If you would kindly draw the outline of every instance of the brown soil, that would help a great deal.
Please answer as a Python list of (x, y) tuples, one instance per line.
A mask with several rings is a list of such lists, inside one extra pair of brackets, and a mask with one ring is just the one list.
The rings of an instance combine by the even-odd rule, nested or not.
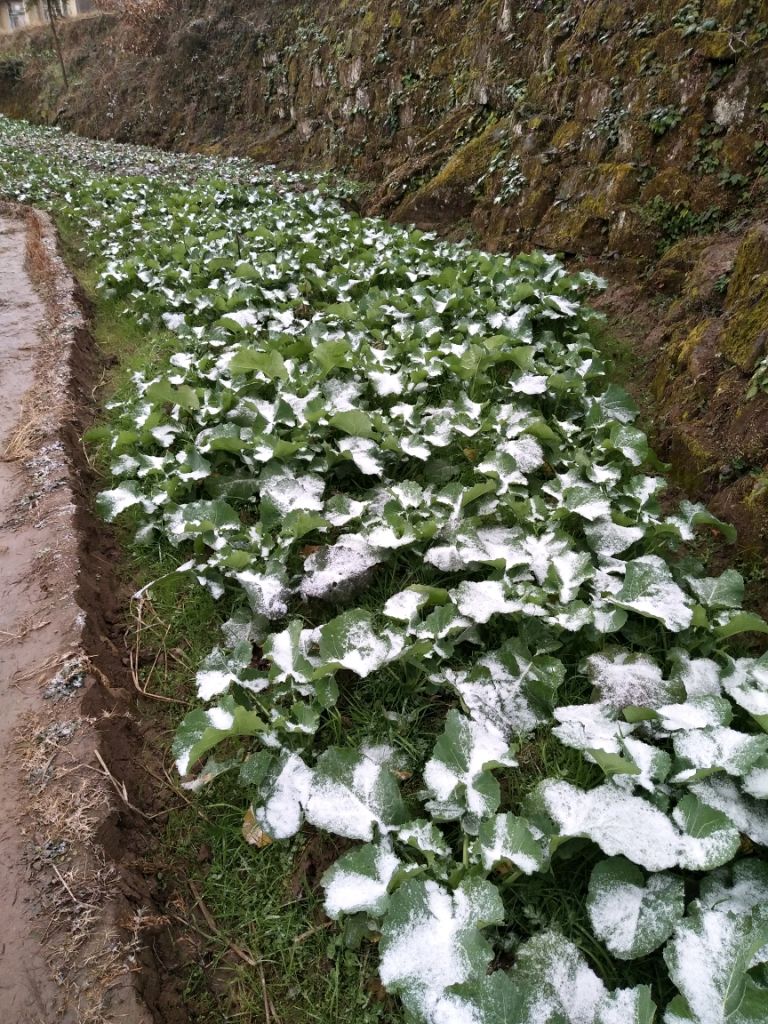
[(150, 793), (146, 761), (159, 746), (134, 714), (118, 613), (128, 597), (115, 582), (115, 543), (89, 513), (92, 477), (80, 440), (87, 424), (93, 388), (102, 371), (73, 282), (56, 253), (54, 230), (46, 216), (0, 206), (0, 386), (6, 399), (0, 409), (0, 577), (0, 685), (4, 711), (0, 721), (0, 901), (4, 915), (0, 957), (0, 1020), (5, 1024), (148, 1024), (152, 1021), (179, 1024), (187, 1019), (172, 978), (159, 974), (156, 963), (173, 964), (176, 960), (164, 919), (157, 911), (157, 867), (146, 856), (166, 813), (167, 796), (157, 787)]

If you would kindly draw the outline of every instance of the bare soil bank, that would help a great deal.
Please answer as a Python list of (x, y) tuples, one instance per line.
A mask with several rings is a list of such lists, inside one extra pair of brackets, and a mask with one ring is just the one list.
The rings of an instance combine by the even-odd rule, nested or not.
[(0, 384), (6, 399), (0, 412), (0, 669), (3, 710), (0, 729), (0, 905), (4, 908), (0, 950), (0, 1019), (6, 1024), (176, 1023), (187, 1019), (172, 981), (158, 974), (154, 948), (164, 964), (174, 962), (165, 920), (157, 912), (152, 846), (168, 800), (145, 769), (158, 743), (137, 718), (124, 657), (119, 610), (128, 597), (114, 579), (117, 552), (111, 537), (90, 515), (92, 476), (80, 441), (91, 414), (92, 392), (102, 370), (73, 281), (57, 254), (53, 226), (45, 216), (4, 206), (0, 212)]

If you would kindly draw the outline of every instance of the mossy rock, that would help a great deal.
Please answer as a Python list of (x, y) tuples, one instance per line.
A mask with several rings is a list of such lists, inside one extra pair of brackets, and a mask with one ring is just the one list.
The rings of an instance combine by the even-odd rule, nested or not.
[(728, 62), (735, 61), (743, 48), (743, 43), (724, 29), (701, 33), (697, 36), (694, 51), (697, 56), (716, 62)]
[(552, 206), (534, 235), (534, 243), (558, 252), (598, 255), (605, 249), (610, 225), (610, 219), (604, 197), (587, 196), (575, 207), (568, 209)]
[(749, 170), (754, 158), (755, 146), (755, 136), (746, 132), (729, 132), (723, 141), (722, 154), (724, 161), (730, 170), (739, 173), (745, 173)]
[(753, 295), (738, 304), (727, 324), (722, 338), (722, 352), (729, 361), (746, 373), (752, 372), (760, 359), (768, 350), (768, 273), (756, 276), (752, 281)]
[(703, 488), (718, 468), (720, 453), (706, 444), (692, 425), (677, 424), (673, 430), (668, 457), (672, 465), (671, 478), (689, 494), (701, 493)]
[(598, 164), (596, 171), (598, 182), (608, 204), (625, 204), (635, 198), (638, 190), (637, 170), (632, 163), (605, 163)]
[(396, 220), (406, 220), (424, 215), (446, 212), (456, 216), (467, 216), (475, 204), (475, 192), (478, 181), (487, 170), (505, 135), (503, 121), (489, 126), (476, 137), (472, 139), (453, 154), (433, 178), (405, 200), (397, 210)]
[(578, 142), (581, 138), (583, 131), (583, 123), (576, 121), (568, 121), (561, 125), (557, 130), (551, 139), (550, 146), (556, 149), (564, 149)]
[(733, 271), (728, 288), (725, 307), (730, 310), (743, 301), (754, 297), (754, 281), (761, 275), (768, 273), (768, 224), (758, 224), (748, 231), (738, 250)]
[(527, 231), (533, 230), (541, 222), (554, 201), (556, 191), (552, 184), (544, 184), (539, 187), (527, 188), (523, 191), (517, 211), (517, 220), (520, 227)]
[(608, 238), (608, 247), (610, 251), (620, 253), (624, 256), (646, 260), (651, 258), (655, 255), (657, 247), (657, 236), (655, 231), (650, 228), (647, 222), (635, 211), (631, 209), (621, 209), (611, 219)]
[(647, 203), (658, 197), (671, 204), (685, 203), (690, 200), (696, 184), (685, 172), (676, 167), (669, 167), (662, 170), (649, 181), (644, 188), (641, 195), (642, 202)]

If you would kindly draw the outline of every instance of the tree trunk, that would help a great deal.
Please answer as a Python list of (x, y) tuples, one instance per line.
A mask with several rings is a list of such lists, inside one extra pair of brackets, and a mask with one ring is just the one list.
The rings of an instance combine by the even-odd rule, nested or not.
[(65, 89), (69, 89), (69, 84), (68, 77), (62, 52), (57, 28), (55, 23), (56, 19), (56, 14), (54, 8), (54, 0), (46, 0), (46, 5), (55, 45), (65, 85)]

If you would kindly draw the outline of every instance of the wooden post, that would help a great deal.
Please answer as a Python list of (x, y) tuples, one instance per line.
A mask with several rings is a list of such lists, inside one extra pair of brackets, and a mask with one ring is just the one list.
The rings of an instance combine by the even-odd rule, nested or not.
[(69, 90), (69, 84), (68, 77), (61, 49), (58, 31), (56, 27), (56, 13), (54, 0), (46, 0), (46, 5), (56, 48), (66, 90)]

